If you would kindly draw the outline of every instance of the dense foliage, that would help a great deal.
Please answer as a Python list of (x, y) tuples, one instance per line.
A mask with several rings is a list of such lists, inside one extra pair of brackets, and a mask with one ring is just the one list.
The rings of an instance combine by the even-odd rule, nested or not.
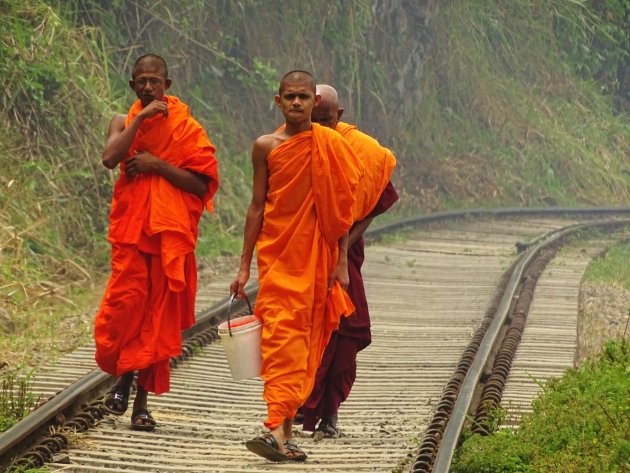
[(0, 162), (0, 354), (0, 364), (9, 364), (14, 369), (16, 354), (23, 363), (30, 363), (37, 352), (55, 351), (59, 335), (85, 337), (85, 322), (75, 306), (77, 294), (90, 288), (94, 272), (103, 267), (105, 260), (103, 235), (110, 191), (109, 177), (99, 162), (106, 116), (112, 113), (108, 105), (110, 90), (107, 71), (107, 58), (99, 46), (102, 38), (98, 29), (69, 25), (56, 10), (41, 2), (16, 1), (0, 1)]
[(220, 2), (192, 1), (177, 9), (166, 3), (149, 8), (138, 2), (103, 0), (61, 2), (76, 23), (98, 26), (106, 34), (110, 61), (118, 84), (128, 77), (129, 64), (140, 52), (160, 51), (171, 63), (177, 93), (183, 97), (203, 119), (226, 161), (221, 220), (225, 227), (240, 226), (242, 206), (238, 205), (249, 184), (248, 155), (253, 137), (272, 131), (280, 120), (272, 102), (279, 74), (293, 68), (304, 68), (338, 88), (348, 118), (395, 150), (400, 160), (396, 183), (405, 193), (402, 206), (428, 211), (451, 206), (618, 203), (626, 199), (629, 125), (625, 117), (616, 117), (612, 98), (601, 91), (621, 92), (620, 72), (629, 64), (630, 43), (628, 38), (630, 3), (626, 0), (566, 0), (437, 2), (429, 0), (414, 2), (375, 0), (288, 2), (260, 0)]

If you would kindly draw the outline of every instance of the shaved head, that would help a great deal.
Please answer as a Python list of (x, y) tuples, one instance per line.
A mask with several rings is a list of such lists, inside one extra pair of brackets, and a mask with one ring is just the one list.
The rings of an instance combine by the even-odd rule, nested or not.
[(316, 94), (321, 96), (320, 106), (334, 107), (335, 109), (339, 108), (339, 100), (337, 92), (334, 88), (326, 84), (318, 84), (316, 87)]
[(316, 94), (321, 97), (319, 104), (313, 110), (311, 117), (312, 121), (321, 125), (334, 129), (340, 120), (344, 110), (339, 105), (339, 100), (337, 92), (334, 88), (326, 84), (318, 84), (316, 87)]
[(286, 85), (301, 84), (306, 84), (310, 88), (312, 87), (313, 94), (315, 94), (316, 85), (315, 80), (312, 74), (306, 71), (300, 70), (294, 70), (285, 74), (282, 78), (280, 82), (279, 89), (280, 96)]
[(166, 62), (162, 57), (155, 54), (146, 54), (139, 57), (135, 62), (132, 68), (132, 78), (135, 78), (137, 70), (142, 66), (151, 65), (162, 74), (164, 78), (168, 78), (168, 71), (167, 67)]

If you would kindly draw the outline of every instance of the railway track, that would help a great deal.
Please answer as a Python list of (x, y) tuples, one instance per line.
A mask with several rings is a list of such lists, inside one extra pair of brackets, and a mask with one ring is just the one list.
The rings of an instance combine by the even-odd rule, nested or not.
[[(359, 355), (357, 381), (349, 400), (341, 407), (339, 425), (344, 436), (337, 440), (316, 442), (306, 433), (298, 433), (301, 447), (310, 455), (306, 464), (270, 464), (244, 450), (244, 440), (260, 433), (265, 407), (261, 397), (262, 383), (258, 380), (232, 382), (214, 327), (225, 315), (227, 282), (200, 289), (198, 306), (215, 305), (199, 314), (200, 326), (191, 331), (192, 338), (172, 375), (172, 391), (149, 401), (159, 426), (154, 434), (131, 431), (128, 417), (103, 416), (98, 402), (89, 401), (113, 381), (93, 368), (93, 347), (85, 347), (45, 369), (33, 382), (33, 390), (52, 400), (27, 418), (27, 423), (0, 436), (0, 453), (4, 465), (21, 447), (65, 417), (66, 425), (82, 432), (73, 436), (67, 449), (63, 435), (54, 434), (23, 460), (46, 464), (51, 471), (86, 472), (178, 472), (297, 471), (360, 472), (447, 471), (450, 464), (449, 442), (454, 445), (459, 434), (446, 428), (458, 424), (444, 419), (468, 414), (470, 405), (456, 406), (456, 400), (468, 397), (463, 376), (459, 378), (459, 390), (448, 407), (441, 401), (483, 318), (500, 313), (502, 296), (496, 285), (502, 280), (509, 287), (506, 269), (516, 267), (516, 245), (529, 241), (532, 258), (543, 251), (535, 247), (549, 239), (566, 240), (566, 235), (551, 237), (549, 232), (602, 217), (598, 211), (561, 211), (558, 215), (533, 210), (524, 215), (509, 209), (498, 211), (499, 219), (482, 211), (469, 211), (470, 219), (456, 213), (436, 214), (418, 222), (408, 220), (390, 225), (389, 231), (408, 227), (403, 236), (369, 246), (363, 271), (373, 323), (373, 344)], [(616, 239), (628, 237), (621, 226), (613, 236), (600, 236), (572, 245), (542, 268), (540, 280), (528, 311), (529, 319), (502, 394), (516, 417), (525, 412), (539, 389), (533, 379), (543, 381), (572, 366), (575, 342), (578, 293), (581, 274), (591, 258)], [(481, 371), (468, 377), (486, 379), (499, 349), (493, 344), (485, 349), (481, 343), (476, 352), (487, 350), (487, 360), (478, 362)], [(604, 212), (610, 218), (630, 217), (629, 209), (610, 209)], [(482, 390), (475, 381), (469, 397), (477, 400)], [(430, 453), (423, 446), (431, 438), (437, 439)], [(82, 411), (76, 403), (92, 406)], [(496, 332), (506, 332), (502, 322)]]

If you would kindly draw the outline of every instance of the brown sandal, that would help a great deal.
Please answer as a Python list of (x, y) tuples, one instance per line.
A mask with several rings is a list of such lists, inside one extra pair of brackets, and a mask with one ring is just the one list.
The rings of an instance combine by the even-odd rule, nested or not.
[(292, 440), (286, 440), (284, 444), (286, 452), (286, 455), (289, 461), (296, 462), (304, 462), (308, 457), (306, 453), (298, 447), (298, 445)]
[(336, 425), (337, 417), (336, 415), (334, 416), (328, 416), (321, 419), (319, 424), (313, 434), (313, 436), (317, 441), (326, 438), (336, 439), (340, 437), (340, 433)]
[[(144, 408), (140, 408), (132, 413), (131, 420), (131, 427), (133, 430), (148, 431), (154, 431), (156, 426), (156, 422), (149, 411)], [(138, 423), (137, 420), (142, 420), (142, 423)]]
[(247, 441), (245, 445), (248, 450), (273, 462), (283, 462), (290, 459), (285, 454), (280, 451), (278, 441), (270, 432), (264, 435)]

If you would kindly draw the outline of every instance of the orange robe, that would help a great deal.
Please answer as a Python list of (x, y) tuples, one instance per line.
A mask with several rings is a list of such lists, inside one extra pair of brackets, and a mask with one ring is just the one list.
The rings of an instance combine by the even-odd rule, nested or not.
[(265, 204), (263, 225), (256, 245), (260, 287), (256, 303), (255, 315), (263, 321), (261, 348), (262, 360), (261, 376), (265, 382), (263, 395), (268, 407), (267, 427), (273, 429), (282, 424), (284, 420), (293, 418), (297, 410), (305, 401), (313, 386), (315, 374), (331, 333), (338, 326), (340, 315), (349, 315), (354, 309), (347, 295), (336, 282), (332, 292), (327, 291), (328, 276), (335, 266), (338, 258), (338, 241), (348, 230), (352, 223), (353, 192), (362, 173), (362, 166), (348, 145), (335, 131), (313, 124), (311, 130), (299, 133), (272, 150), (267, 158), (269, 175), (267, 200)]
[[(181, 331), (194, 324), (194, 304), (197, 282), (196, 264), (194, 254), (200, 217), (204, 208), (212, 209), (212, 198), (218, 187), (217, 161), (214, 156), (215, 149), (200, 124), (191, 117), (188, 107), (174, 96), (167, 96), (169, 115), (165, 118), (160, 114), (143, 121), (129, 150), (129, 157), (136, 151), (147, 151), (174, 166), (208, 176), (207, 193), (201, 198), (174, 186), (158, 174), (141, 174), (132, 179), (125, 174), (125, 162), (121, 162), (121, 174), (114, 187), (108, 239), (112, 246), (112, 272), (95, 323), (96, 361), (103, 370), (116, 376), (139, 369), (138, 384), (148, 391), (160, 394), (170, 389), (169, 359), (180, 354), (182, 344)], [(126, 127), (142, 108), (139, 99), (131, 107), (126, 120)]]
[(355, 203), (353, 207), (354, 222), (359, 221), (366, 218), (376, 206), (391, 177), (396, 164), (396, 159), (390, 150), (380, 145), (378, 141), (370, 136), (358, 130), (356, 126), (339, 121), (335, 128), (348, 143), (364, 166), (364, 175), (355, 192)]

